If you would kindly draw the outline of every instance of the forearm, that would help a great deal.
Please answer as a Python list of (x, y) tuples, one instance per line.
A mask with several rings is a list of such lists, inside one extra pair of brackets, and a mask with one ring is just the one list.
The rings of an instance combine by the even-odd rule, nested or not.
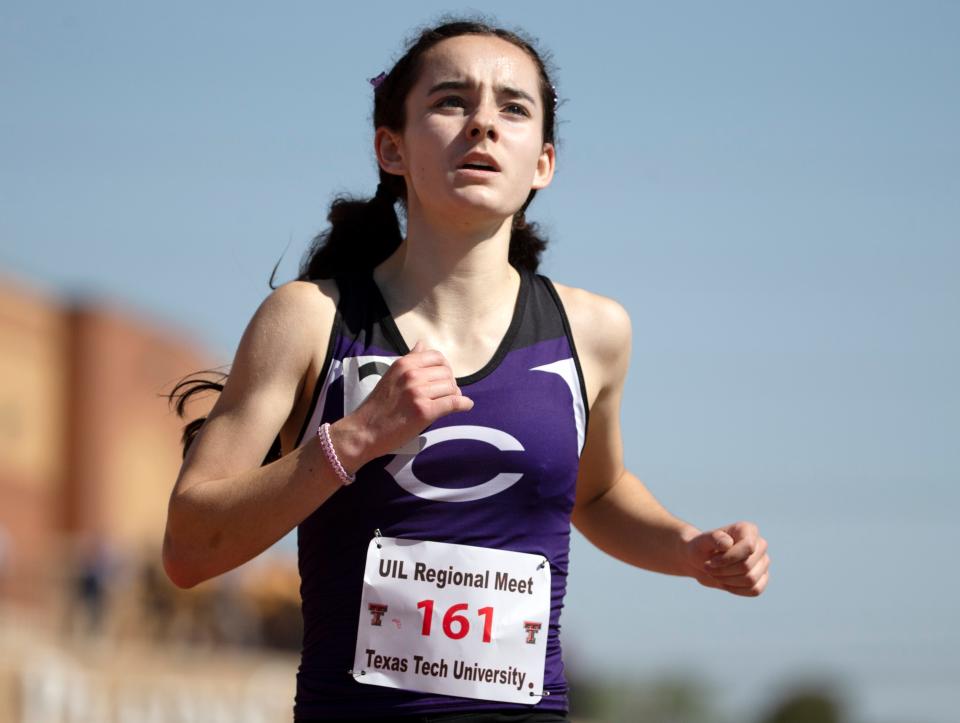
[(606, 493), (575, 511), (572, 519), (579, 531), (600, 549), (614, 557), (635, 566), (661, 573), (675, 575), (692, 575), (684, 561), (683, 546), (700, 532), (697, 528), (672, 515), (661, 505), (637, 477), (625, 470), (617, 482)]
[[(179, 587), (190, 587), (237, 567), (255, 557), (289, 533), (340, 488), (341, 482), (325, 457), (318, 439), (312, 438), (288, 454), (269, 464), (226, 478), (197, 482), (170, 498), (162, 559), (168, 574)], [(332, 424), (330, 432), (337, 454), (348, 473), (352, 474), (368, 460), (363, 442), (346, 419)]]

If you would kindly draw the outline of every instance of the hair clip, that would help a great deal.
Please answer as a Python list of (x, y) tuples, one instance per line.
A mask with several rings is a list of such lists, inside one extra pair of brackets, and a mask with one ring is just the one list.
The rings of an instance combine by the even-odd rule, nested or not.
[(374, 78), (369, 78), (369, 82), (376, 90), (380, 86), (386, 77), (386, 72), (382, 72)]

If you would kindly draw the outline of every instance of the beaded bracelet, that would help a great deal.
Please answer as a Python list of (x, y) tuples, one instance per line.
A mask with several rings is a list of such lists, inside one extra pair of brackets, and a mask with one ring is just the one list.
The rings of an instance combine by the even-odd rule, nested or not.
[(331, 466), (337, 475), (343, 485), (350, 485), (355, 479), (356, 475), (348, 475), (341, 463), (334, 449), (329, 433), (330, 423), (324, 423), (319, 426), (317, 432), (324, 452)]

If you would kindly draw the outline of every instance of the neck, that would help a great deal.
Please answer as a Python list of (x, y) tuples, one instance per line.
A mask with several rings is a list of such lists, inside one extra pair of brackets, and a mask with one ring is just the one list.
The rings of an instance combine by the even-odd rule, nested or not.
[(512, 217), (486, 224), (457, 227), (451, 224), (437, 225), (428, 223), (417, 213), (408, 220), (407, 235), (396, 251), (373, 271), (374, 279), (395, 316), (411, 311), (440, 330), (451, 331), (466, 323), (482, 320), (502, 309), (504, 298), (514, 298), (519, 287), (519, 274), (508, 262)]

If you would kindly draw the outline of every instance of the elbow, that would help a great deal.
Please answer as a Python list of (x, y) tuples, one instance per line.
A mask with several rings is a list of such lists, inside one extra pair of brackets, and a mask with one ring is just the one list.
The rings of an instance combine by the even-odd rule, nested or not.
[(196, 586), (200, 581), (184, 562), (181, 555), (177, 554), (170, 532), (167, 530), (164, 535), (162, 550), (162, 563), (164, 571), (172, 584), (181, 589), (189, 589)]
[(627, 472), (625, 468), (621, 467), (619, 472), (612, 477), (612, 481), (603, 486), (595, 486), (595, 489), (591, 490), (591, 494), (576, 502), (573, 514), (582, 518), (586, 510), (593, 512), (600, 506), (597, 503), (607, 497), (611, 492), (623, 479)]

